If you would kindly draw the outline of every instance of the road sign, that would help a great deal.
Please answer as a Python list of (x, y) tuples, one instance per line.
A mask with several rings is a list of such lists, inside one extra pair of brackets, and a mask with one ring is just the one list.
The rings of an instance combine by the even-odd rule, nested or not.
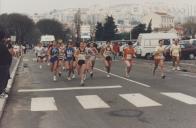
[(16, 36), (11, 36), (11, 41), (14, 42), (16, 41)]
[(81, 28), (81, 38), (84, 39), (90, 39), (91, 38), (90, 33), (90, 26), (88, 25), (82, 25)]

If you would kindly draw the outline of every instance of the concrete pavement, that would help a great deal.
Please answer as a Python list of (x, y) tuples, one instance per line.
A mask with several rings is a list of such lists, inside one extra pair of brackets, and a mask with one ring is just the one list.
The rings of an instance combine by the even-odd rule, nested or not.
[[(9, 92), (11, 88), (14, 81), (17, 69), (20, 62), (20, 59), (22, 58), (13, 58), (11, 67), (10, 68), (10, 77), (11, 77), (8, 82), (6, 90), (8, 91), (6, 92)], [(1, 98), (0, 101), (0, 117), (1, 119), (4, 109), (7, 99), (8, 98)]]
[(124, 65), (119, 61), (113, 62), (112, 74), (113, 72), (112, 78), (107, 78), (104, 69), (102, 61), (98, 60), (96, 64), (95, 77), (92, 79), (87, 78), (85, 87), (80, 87), (78, 78), (72, 81), (68, 81), (63, 77), (56, 82), (52, 82), (52, 77), (48, 66), (44, 65), (43, 69), (39, 69), (39, 65), (35, 62), (31, 61), (35, 58), (31, 55), (27, 55), (21, 64), (23, 68), (19, 70), (10, 97), (9, 96), (5, 112), (0, 124), (0, 127), (5, 128), (55, 128), (53, 127), (62, 128), (195, 128), (196, 108), (196, 86), (195, 81), (196, 74), (192, 73), (187, 73), (169, 70), (165, 71), (167, 76), (165, 80), (160, 79), (160, 75), (158, 72), (156, 77), (152, 77), (152, 65), (147, 65), (141, 61), (137, 61), (133, 68), (133, 70), (129, 79), (124, 78)]

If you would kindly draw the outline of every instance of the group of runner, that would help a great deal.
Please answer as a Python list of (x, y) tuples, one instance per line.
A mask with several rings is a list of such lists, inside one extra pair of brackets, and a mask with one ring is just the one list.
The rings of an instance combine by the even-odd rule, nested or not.
[[(73, 43), (70, 42), (66, 45), (62, 43), (53, 42), (48, 45), (48, 47), (43, 47), (41, 43), (38, 44), (35, 51), (36, 51), (37, 61), (40, 65), (40, 69), (42, 68), (42, 64), (44, 61), (49, 63), (47, 64), (51, 66), (50, 70), (53, 74), (53, 80), (55, 81), (57, 80), (57, 76), (61, 76), (63, 71), (66, 71), (67, 80), (70, 80), (75, 78), (76, 77), (75, 72), (77, 72), (80, 78), (80, 82), (81, 86), (84, 86), (84, 82), (86, 79), (87, 74), (89, 73), (91, 78), (93, 77), (93, 69), (95, 64), (96, 56), (98, 55), (98, 51), (95, 44), (94, 43), (90, 43), (88, 44), (84, 42), (81, 42), (78, 48), (73, 46)], [(130, 41), (125, 49), (124, 47), (122, 60), (126, 66), (125, 71), (125, 77), (129, 78), (130, 76), (129, 75), (131, 71), (133, 63), (133, 58), (137, 57), (136, 56), (135, 50), (133, 47), (132, 41), (131, 43)], [(164, 69), (164, 56), (165, 48), (163, 44), (163, 40), (159, 40), (159, 45), (156, 49), (154, 53), (154, 58), (155, 64), (153, 72), (154, 76), (157, 68), (160, 66), (161, 76), (163, 80), (165, 78)], [(106, 42), (106, 46), (102, 47), (100, 54), (103, 57), (104, 63), (108, 78), (111, 77), (112, 58), (114, 51), (112, 46), (110, 42)], [(174, 60), (174, 62), (177, 62), (177, 67), (179, 70), (179, 63), (180, 49), (178, 45), (178, 43), (174, 43), (174, 45), (171, 50), (171, 54)]]
[[(92, 78), (94, 73), (93, 70), (98, 52), (98, 51), (95, 44), (93, 43), (89, 43), (81, 42), (79, 47), (74, 47), (72, 43), (70, 42), (66, 45), (62, 43), (52, 42), (54, 43), (50, 43), (47, 47), (42, 46), (40, 42), (35, 49), (37, 60), (40, 66), (40, 70), (42, 67), (42, 63), (44, 62), (48, 62), (51, 67), (50, 69), (53, 74), (53, 80), (55, 81), (57, 80), (57, 76), (61, 76), (63, 71), (66, 71), (67, 80), (70, 80), (75, 78), (75, 72), (77, 71), (78, 74), (80, 78), (81, 83), (80, 81), (81, 86), (84, 86), (84, 82), (88, 73), (89, 73), (91, 78)], [(112, 57), (114, 52), (110, 42), (107, 42), (105, 47), (104, 47), (100, 50), (101, 55), (104, 59), (105, 68), (107, 72), (107, 77), (110, 77), (111, 75)], [(123, 59), (126, 65), (126, 77), (129, 77), (129, 74), (131, 70), (132, 64), (132, 60), (135, 56), (135, 52), (131, 42), (130, 43), (129, 41), (128, 46), (130, 46), (124, 49)]]

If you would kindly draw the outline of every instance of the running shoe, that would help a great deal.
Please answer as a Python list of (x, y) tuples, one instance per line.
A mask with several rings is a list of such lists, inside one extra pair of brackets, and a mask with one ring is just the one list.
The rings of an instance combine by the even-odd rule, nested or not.
[(67, 80), (70, 81), (71, 79), (71, 77), (68, 77)]
[(165, 79), (166, 76), (164, 75), (160, 78)]
[(173, 67), (172, 69), (173, 71), (176, 70), (176, 67)]
[(72, 79), (75, 79), (76, 77), (74, 73), (72, 76)]
[(62, 75), (62, 73), (60, 72), (58, 74), (60, 78)]
[(53, 76), (53, 81), (57, 81), (57, 77), (55, 76)]
[(0, 94), (0, 98), (8, 98), (8, 94), (7, 94), (3, 92), (4, 93)]
[(181, 70), (179, 66), (178, 65), (177, 69), (179, 72)]
[(42, 65), (40, 65), (40, 69), (42, 69)]
[(111, 77), (110, 74), (107, 74), (107, 77), (110, 78)]
[(130, 78), (130, 75), (126, 73), (126, 78)]
[(86, 76), (87, 77), (85, 73), (84, 75), (84, 80), (86, 80)]
[(93, 72), (90, 72), (90, 77), (93, 78)]
[(84, 81), (82, 79), (80, 85), (83, 86), (84, 86)]

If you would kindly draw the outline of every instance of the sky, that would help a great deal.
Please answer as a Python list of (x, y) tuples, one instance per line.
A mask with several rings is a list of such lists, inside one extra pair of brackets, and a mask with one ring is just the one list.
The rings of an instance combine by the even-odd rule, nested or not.
[(0, 0), (0, 12), (3, 13), (22, 13), (29, 14), (38, 13), (42, 13), (50, 11), (54, 9), (76, 8), (78, 8), (89, 7), (93, 5), (109, 6), (119, 4), (138, 3), (146, 2), (150, 1), (157, 2), (163, 1), (168, 3), (169, 4), (173, 4), (175, 3), (179, 5), (190, 4), (190, 5), (192, 4), (196, 5), (196, 0)]

